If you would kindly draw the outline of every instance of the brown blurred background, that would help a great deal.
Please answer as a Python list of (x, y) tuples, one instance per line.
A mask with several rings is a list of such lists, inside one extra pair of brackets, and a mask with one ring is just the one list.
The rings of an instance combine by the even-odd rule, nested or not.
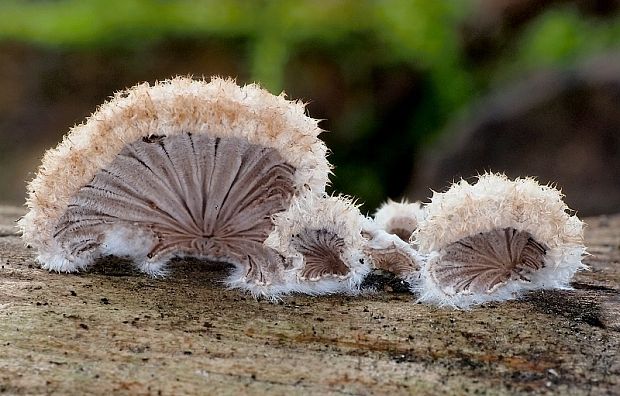
[(290, 97), (307, 101), (309, 115), (323, 120), (322, 127), (330, 131), (322, 136), (332, 151), (330, 159), (336, 166), (332, 189), (359, 197), (366, 210), (371, 211), (385, 198), (427, 199), (431, 189), (442, 190), (453, 180), (490, 170), (506, 172), (509, 176), (530, 175), (563, 188), (570, 206), (583, 215), (620, 212), (620, 0), (471, 0), (467, 1), (385, 0), (282, 1), (98, 0), (0, 1), (0, 202), (22, 204), (27, 180), (32, 178), (44, 150), (56, 144), (71, 126), (80, 122), (113, 92), (142, 81), (156, 81), (176, 75), (233, 76), (241, 83), (257, 81), (275, 94), (285, 90)]

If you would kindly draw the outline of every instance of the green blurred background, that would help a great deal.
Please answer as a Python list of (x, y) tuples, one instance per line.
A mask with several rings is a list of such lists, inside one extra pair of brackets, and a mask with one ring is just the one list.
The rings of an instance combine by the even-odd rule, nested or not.
[(530, 174), (563, 187), (572, 206), (586, 215), (620, 210), (619, 86), (620, 1), (466, 0), (201, 1), (179, 0), (1, 0), (0, 5), (0, 202), (22, 204), (26, 180), (31, 178), (45, 149), (55, 144), (72, 125), (80, 122), (113, 92), (142, 81), (155, 81), (178, 75), (235, 77), (239, 83), (257, 82), (275, 94), (285, 91), (290, 98), (306, 100), (310, 116), (326, 120), (320, 125), (329, 132), (322, 136), (332, 151), (329, 159), (336, 166), (332, 190), (357, 196), (369, 212), (386, 198), (426, 199), (431, 188), (442, 189), (455, 177), (468, 177), (491, 168), (513, 175)]

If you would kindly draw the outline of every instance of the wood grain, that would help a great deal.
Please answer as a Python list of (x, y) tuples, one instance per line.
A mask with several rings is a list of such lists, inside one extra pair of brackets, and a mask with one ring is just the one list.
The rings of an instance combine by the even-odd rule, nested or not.
[[(153, 279), (134, 271), (129, 264), (110, 260), (99, 263), (88, 274), (55, 274), (39, 269), (32, 250), (24, 248), (13, 223), (23, 213), (20, 208), (0, 207), (0, 391), (9, 394), (230, 394), (266, 393), (275, 394), (512, 394), (521, 392), (571, 394), (620, 394), (620, 215), (586, 219), (591, 271), (579, 273), (573, 281), (574, 290), (536, 292), (520, 301), (492, 304), (462, 312), (417, 304), (413, 295), (396, 291), (387, 281), (383, 292), (355, 297), (345, 296), (316, 297), (293, 295), (276, 304), (255, 300), (240, 291), (227, 290), (221, 283), (226, 267), (214, 268), (197, 261), (178, 261), (169, 279)], [(375, 276), (373, 282), (382, 289), (382, 278)]]

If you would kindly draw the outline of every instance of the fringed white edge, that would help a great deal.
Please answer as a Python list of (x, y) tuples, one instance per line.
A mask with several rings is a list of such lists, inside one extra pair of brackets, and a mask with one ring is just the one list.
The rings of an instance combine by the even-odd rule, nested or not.
[(255, 298), (265, 298), (275, 301), (286, 295), (294, 293), (301, 293), (315, 296), (339, 293), (350, 295), (358, 295), (360, 292), (360, 286), (365, 277), (371, 271), (369, 267), (360, 266), (352, 269), (345, 279), (334, 277), (328, 277), (313, 281), (300, 279), (297, 275), (297, 269), (292, 269), (285, 272), (284, 281), (273, 284), (261, 284), (254, 282), (248, 282), (245, 278), (243, 271), (236, 269), (229, 275), (225, 282), (228, 287), (236, 289), (246, 290)]

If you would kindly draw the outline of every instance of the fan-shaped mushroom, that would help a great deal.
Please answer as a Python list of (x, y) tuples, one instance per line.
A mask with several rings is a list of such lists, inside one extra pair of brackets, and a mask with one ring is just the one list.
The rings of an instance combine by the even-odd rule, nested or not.
[[(325, 157), (327, 148), (318, 138), (317, 121), (305, 115), (303, 104), (286, 100), (283, 96), (274, 96), (254, 85), (239, 87), (230, 80), (214, 79), (210, 82), (185, 78), (176, 78), (153, 85), (142, 84), (120, 93), (103, 105), (83, 124), (74, 127), (59, 145), (46, 153), (37, 175), (29, 185), (28, 213), (20, 222), (24, 240), (38, 250), (38, 260), (44, 268), (61, 272), (72, 272), (86, 267), (103, 254), (129, 257), (148, 274), (161, 274), (167, 261), (174, 256), (189, 256), (231, 263), (237, 267), (229, 281), (233, 285), (254, 284), (268, 286), (282, 281), (286, 265), (284, 257), (277, 251), (263, 244), (274, 228), (272, 216), (287, 210), (294, 196), (300, 194), (323, 194), (330, 167)], [(264, 294), (272, 293), (268, 287), (263, 289)]]
[(274, 215), (275, 229), (266, 241), (266, 245), (271, 247), (282, 253), (286, 260), (291, 263), (291, 267), (284, 276), (289, 287), (285, 292), (298, 291), (313, 294), (337, 292), (356, 292), (363, 279), (370, 269), (369, 260), (363, 250), (367, 241), (362, 235), (362, 227), (366, 219), (350, 199), (342, 196), (318, 196), (314, 194), (307, 194), (294, 197), (288, 210)]
[(427, 255), (422, 271), (422, 285), (415, 290), (420, 292), (420, 300), (446, 305), (464, 307), (489, 301), (497, 301), (515, 298), (528, 290), (558, 288), (568, 288), (570, 280), (576, 271), (586, 267), (580, 262), (584, 253), (582, 223), (576, 216), (570, 215), (559, 191), (549, 186), (541, 186), (531, 178), (521, 178), (511, 181), (502, 175), (486, 174), (479, 177), (477, 183), (472, 185), (463, 180), (453, 185), (444, 193), (435, 193), (426, 208), (426, 216), (414, 234), (415, 243), (419, 246), (420, 252)]

